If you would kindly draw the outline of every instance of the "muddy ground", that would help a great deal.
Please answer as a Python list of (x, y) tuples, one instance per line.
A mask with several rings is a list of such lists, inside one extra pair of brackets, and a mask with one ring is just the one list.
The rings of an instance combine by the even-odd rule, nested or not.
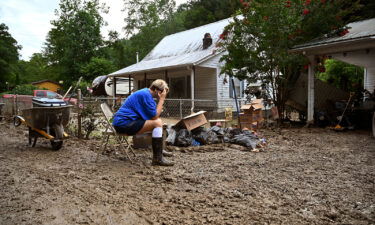
[(261, 132), (268, 139), (268, 146), (260, 153), (239, 150), (233, 147), (175, 151), (173, 159), (177, 165), (167, 168), (150, 166), (152, 152), (144, 150), (136, 150), (137, 156), (132, 163), (125, 159), (119, 154), (100, 155), (98, 162), (95, 162), (95, 150), (99, 144), (99, 140), (84, 141), (73, 138), (66, 141), (61, 151), (52, 151), (47, 140), (40, 140), (35, 148), (31, 148), (26, 145), (26, 130), (20, 127), (15, 128), (8, 123), (0, 124), (0, 224), (174, 224), (375, 224), (375, 139), (370, 137), (370, 132), (337, 132), (315, 128), (296, 128), (269, 130)]

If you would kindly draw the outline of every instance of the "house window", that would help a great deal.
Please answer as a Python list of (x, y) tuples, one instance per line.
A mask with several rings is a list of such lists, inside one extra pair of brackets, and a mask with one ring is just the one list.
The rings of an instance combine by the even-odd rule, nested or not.
[(169, 98), (180, 99), (180, 98), (185, 99), (190, 98), (191, 94), (190, 86), (190, 76), (185, 76), (183, 77), (170, 77), (169, 80), (168, 84), (170, 88), (170, 91), (168, 95)]
[(230, 79), (229, 86), (229, 94), (230, 98), (234, 98), (234, 93), (233, 89), (234, 89), (237, 97), (238, 98), (243, 98), (244, 96), (244, 86), (245, 84), (243, 80), (242, 81), (236, 78), (233, 78), (234, 84), (234, 88), (233, 87), (232, 81)]

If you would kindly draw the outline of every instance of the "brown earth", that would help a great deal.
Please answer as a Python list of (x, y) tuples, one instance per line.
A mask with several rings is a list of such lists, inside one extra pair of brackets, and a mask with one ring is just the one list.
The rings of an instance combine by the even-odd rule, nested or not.
[(152, 152), (144, 150), (136, 150), (137, 156), (133, 164), (118, 154), (100, 155), (98, 162), (95, 162), (95, 151), (101, 140), (84, 141), (73, 138), (65, 141), (63, 148), (59, 151), (53, 151), (46, 139), (39, 140), (35, 149), (26, 145), (26, 129), (22, 127), (15, 128), (7, 122), (0, 125), (0, 224), (174, 224), (375, 224), (375, 139), (371, 137), (369, 132), (337, 132), (315, 128), (282, 129), (263, 131), (263, 135), (268, 139), (268, 146), (260, 152), (243, 151), (231, 146), (224, 149), (219, 147), (175, 151), (173, 159), (177, 165), (167, 168), (150, 166)]

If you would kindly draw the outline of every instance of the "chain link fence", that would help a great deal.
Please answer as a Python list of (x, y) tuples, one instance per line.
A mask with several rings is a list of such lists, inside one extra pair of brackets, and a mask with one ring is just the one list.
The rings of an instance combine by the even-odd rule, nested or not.
[[(211, 100), (197, 99), (193, 100), (189, 99), (167, 99), (166, 98), (161, 116), (165, 118), (171, 118), (180, 119), (191, 114), (193, 105), (194, 105), (193, 112), (206, 111), (208, 119), (213, 117), (217, 118), (224, 117), (224, 108), (232, 108), (235, 113), (236, 111), (236, 105), (234, 100)], [(85, 108), (90, 108), (95, 113), (101, 113), (100, 106), (101, 102), (106, 102), (114, 111), (114, 112), (118, 110), (126, 99), (127, 98), (99, 97), (83, 97), (78, 104), (72, 107), (72, 114), (75, 115)], [(14, 115), (19, 115), (23, 109), (30, 108), (32, 107), (32, 97), (18, 96), (14, 98), (0, 98), (0, 103), (4, 103), (2, 107), (2, 114), (6, 117), (11, 117)], [(243, 100), (238, 100), (238, 107), (240, 108), (246, 102)]]

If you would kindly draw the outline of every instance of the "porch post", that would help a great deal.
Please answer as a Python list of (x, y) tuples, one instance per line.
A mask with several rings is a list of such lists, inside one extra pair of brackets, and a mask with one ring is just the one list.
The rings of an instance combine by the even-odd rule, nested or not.
[(168, 84), (168, 70), (165, 70), (165, 80)]
[(144, 73), (144, 88), (148, 87), (147, 86), (146, 81), (147, 80), (146, 77), (146, 73)]
[(308, 99), (307, 108), (307, 123), (313, 123), (314, 121), (314, 111), (315, 93), (314, 95), (315, 89), (315, 85), (314, 87), (315, 79), (315, 66), (316, 64), (314, 55), (308, 57), (310, 62), (309, 66), (308, 67), (308, 85), (307, 83), (308, 90), (308, 96), (307, 101)]
[(191, 96), (192, 104), (191, 113), (194, 113), (194, 109), (195, 105), (194, 101), (195, 99), (195, 91), (194, 93), (195, 87), (194, 81), (195, 79), (195, 66), (192, 66), (191, 70), (191, 74), (190, 78), (192, 79), (190, 79), (191, 85)]
[(131, 85), (131, 76), (129, 73), (128, 78), (128, 83), (129, 93), (128, 93), (130, 96), (131, 92), (131, 88), (132, 90)]
[(112, 93), (113, 99), (112, 110), (114, 110), (116, 102), (116, 78), (114, 75), (113, 80)]

